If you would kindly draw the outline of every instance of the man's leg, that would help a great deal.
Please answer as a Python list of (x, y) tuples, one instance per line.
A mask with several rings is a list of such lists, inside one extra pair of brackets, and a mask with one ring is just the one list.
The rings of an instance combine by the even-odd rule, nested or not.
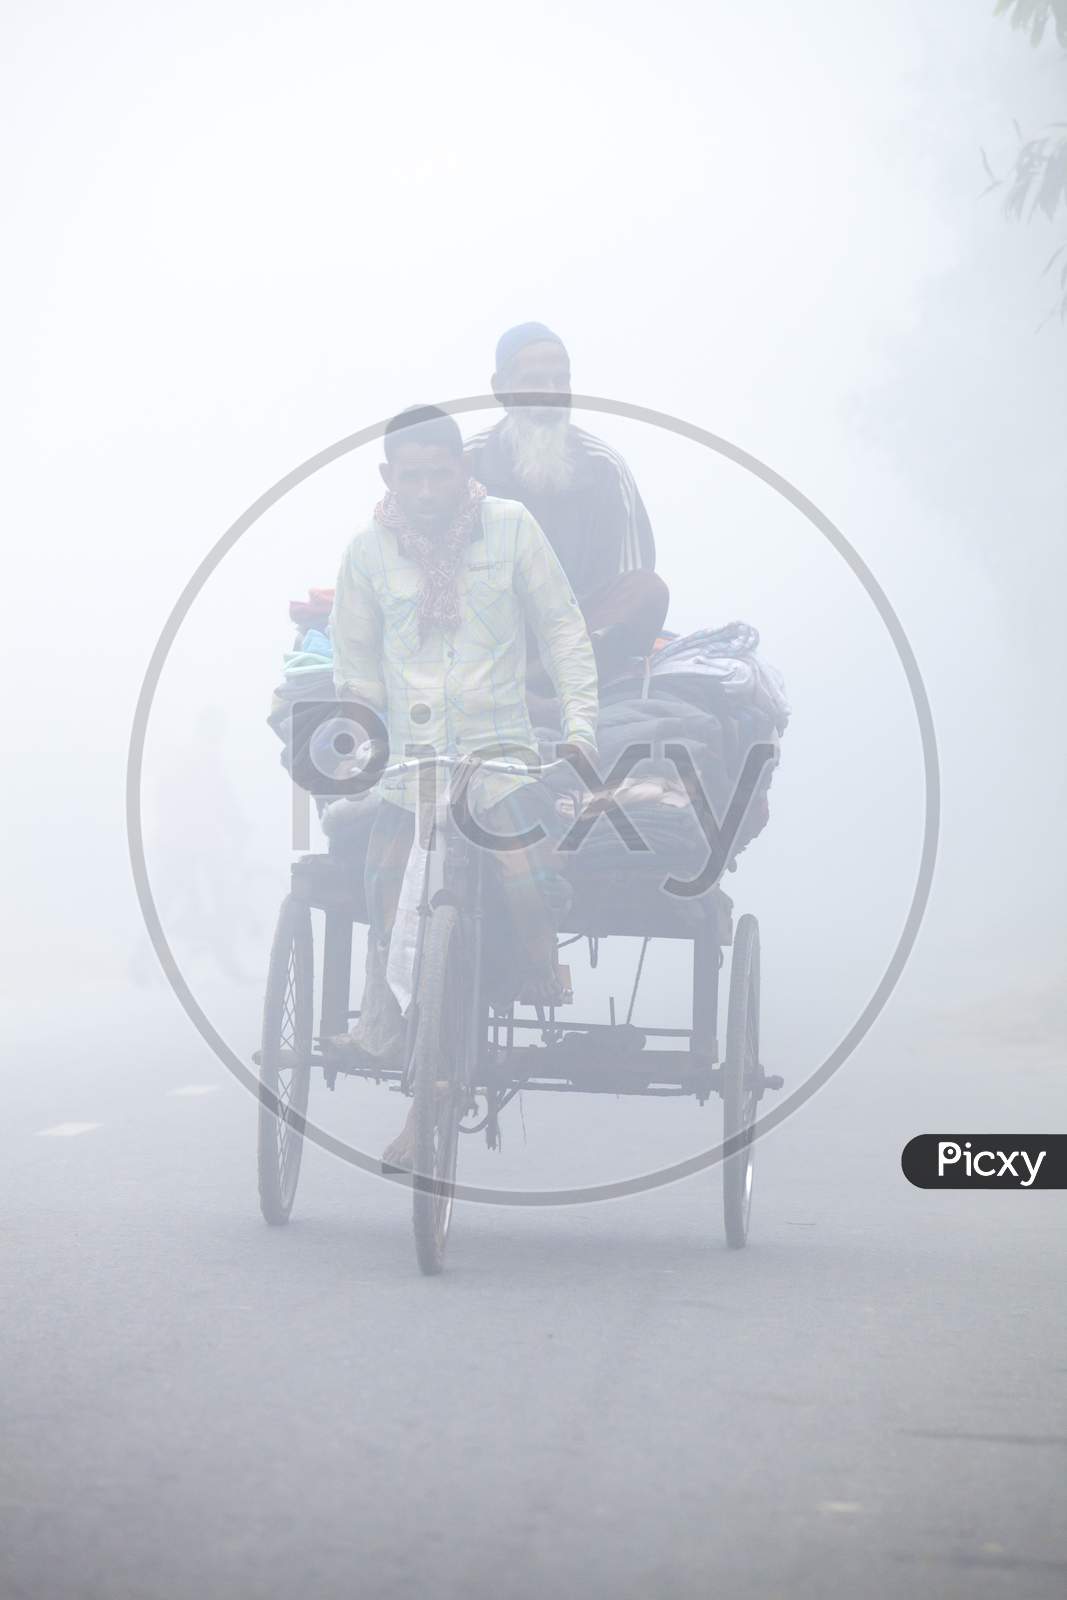
[[(515, 945), (515, 956), (523, 993), (533, 1001), (548, 1004), (559, 1004), (565, 997), (557, 960), (557, 932), (570, 900), (570, 888), (559, 872), (550, 837), (519, 850), (496, 850), (493, 861), (500, 876), (507, 915)], [(537, 820), (543, 821), (542, 809), (531, 788), (524, 786), (494, 805), (486, 814), (484, 826), (504, 838), (525, 834)]]
[[(663, 626), (669, 605), (669, 589), (661, 577), (653, 571), (639, 570), (621, 574), (583, 599), (581, 607), (592, 641), (602, 684), (617, 673), (630, 658), (648, 656)], [(553, 726), (558, 720), (558, 707), (547, 672), (534, 654), (527, 677), (528, 703), (535, 725)]]
[[(415, 834), (415, 813), (382, 800), (368, 848), (366, 870), (366, 895), (370, 919), (364, 996), (357, 1039), (360, 1046), (391, 1067), (402, 1064), (405, 1027), (402, 1010), (386, 979), (389, 948), (407, 863)], [(388, 1144), (381, 1157), (383, 1169), (410, 1171), (414, 1157), (413, 1104), (398, 1135)]]
[(364, 870), (366, 900), (369, 918), (364, 987), (359, 1018), (351, 1032), (334, 1041), (335, 1048), (355, 1050), (390, 1066), (400, 1060), (404, 1034), (402, 1011), (386, 979), (388, 953), (404, 872), (414, 835), (414, 814), (382, 799), (369, 837)]
[(669, 603), (669, 590), (662, 578), (654, 571), (638, 570), (622, 574), (587, 597), (582, 603), (583, 614), (594, 644), (598, 667), (603, 678), (615, 672), (632, 656), (648, 656), (664, 624)]

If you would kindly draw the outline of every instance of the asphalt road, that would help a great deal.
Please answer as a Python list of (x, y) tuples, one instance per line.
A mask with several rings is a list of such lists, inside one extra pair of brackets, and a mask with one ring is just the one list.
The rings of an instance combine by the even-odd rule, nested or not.
[[(1038, 1038), (1017, 1057), (984, 1034), (887, 1020), (829, 1089), (761, 1147), (751, 1248), (725, 1250), (714, 1174), (624, 1201), (555, 1211), (460, 1207), (444, 1277), (425, 1281), (415, 1270), (406, 1193), (310, 1150), (292, 1225), (268, 1230), (255, 1208), (254, 1102), (224, 1075), (165, 993), (86, 993), (46, 1025), (16, 1026), (1, 1132), (6, 1179), (0, 1590), (7, 1600), (157, 1600), (241, 1596), (633, 1597), (1062, 1596), (1067, 1586), (1063, 1195), (919, 1193), (900, 1177), (898, 1152), (910, 1134), (962, 1126), (1010, 1131), (1067, 1126), (1062, 1068)], [(633, 1170), (714, 1137), (718, 1114), (691, 1106), (545, 1097), (510, 1115), (502, 1154), (464, 1150), (467, 1172), (510, 1183)], [(379, 1142), (398, 1119), (399, 1101), (352, 1084), (312, 1103), (334, 1126)]]

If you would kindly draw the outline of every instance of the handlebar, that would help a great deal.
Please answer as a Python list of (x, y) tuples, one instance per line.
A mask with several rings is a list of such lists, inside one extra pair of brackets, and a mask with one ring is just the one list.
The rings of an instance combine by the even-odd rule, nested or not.
[(497, 759), (478, 760), (476, 751), (461, 757), (444, 755), (407, 758), (382, 769), (379, 779), (419, 770), (427, 766), (442, 766), (456, 768), (469, 764), (477, 765), (477, 769), (512, 776), (520, 776), (541, 779), (556, 771), (571, 766), (564, 758), (536, 765)]

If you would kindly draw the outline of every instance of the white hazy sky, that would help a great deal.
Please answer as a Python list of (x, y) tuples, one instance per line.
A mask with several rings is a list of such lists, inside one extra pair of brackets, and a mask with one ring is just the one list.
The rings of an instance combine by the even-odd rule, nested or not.
[[(980, 147), (1005, 164), (1015, 116), (1028, 128), (1056, 114), (1063, 67), (973, 3), (645, 4), (512, 5), (190, 4), (178, 10), (105, 0), (99, 5), (9, 5), (4, 26), (5, 406), (13, 696), (8, 779), (12, 887), (25, 904), (2, 955), (13, 993), (71, 966), (91, 977), (121, 971), (139, 937), (122, 830), (123, 759), (133, 703), (150, 648), (182, 584), (217, 537), (266, 487), (323, 446), (413, 401), (484, 392), (499, 331), (532, 316), (556, 326), (572, 351), (576, 388), (679, 415), (732, 439), (788, 476), (838, 523), (885, 586), (913, 640), (933, 699), (945, 769), (945, 836), (934, 902), (900, 1003), (967, 1005), (970, 997), (1050, 980), (1062, 951), (1058, 682), (1062, 675), (1064, 329), (1035, 330), (1052, 292), (1038, 277), (1053, 234), (1008, 226), (983, 188)], [(757, 482), (674, 437), (607, 418), (578, 417), (628, 454), (653, 515), (676, 628), (746, 617), (785, 674), (796, 712), (773, 793), (773, 822), (728, 886), (764, 922), (771, 1027), (813, 1059), (847, 1027), (888, 957), (914, 880), (921, 809), (917, 738), (902, 674), (868, 601), (816, 533)], [(265, 915), (288, 871), (287, 797), (263, 716), (289, 631), (286, 600), (333, 577), (343, 542), (374, 501), (376, 454), (363, 452), (319, 475), (265, 518), (226, 562), (184, 627), (162, 687), (146, 778), (158, 817), (205, 706), (226, 712), (225, 777), (248, 817), (248, 900)]]

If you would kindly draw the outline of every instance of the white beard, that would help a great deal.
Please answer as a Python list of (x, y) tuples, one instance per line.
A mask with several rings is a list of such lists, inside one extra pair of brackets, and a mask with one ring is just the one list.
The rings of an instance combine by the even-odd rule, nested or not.
[(574, 479), (575, 463), (569, 435), (570, 430), (563, 416), (559, 422), (544, 423), (518, 412), (507, 416), (503, 428), (517, 477), (524, 487), (532, 491), (556, 491), (568, 488)]

